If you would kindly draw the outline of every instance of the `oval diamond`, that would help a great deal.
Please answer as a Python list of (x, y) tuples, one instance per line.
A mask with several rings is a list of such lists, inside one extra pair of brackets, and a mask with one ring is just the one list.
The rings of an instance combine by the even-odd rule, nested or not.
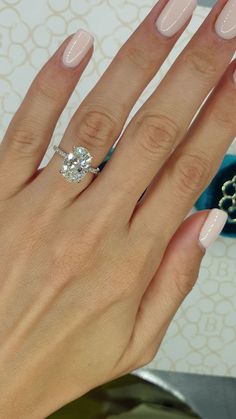
[(100, 169), (95, 169), (91, 168), (92, 157), (86, 148), (82, 147), (78, 147), (74, 146), (72, 152), (68, 154), (64, 153), (63, 155), (60, 153), (64, 159), (62, 168), (60, 172), (68, 181), (77, 183), (81, 181), (85, 176), (89, 172), (93, 170), (97, 172)]
[(76, 156), (80, 163), (81, 167), (86, 169), (90, 167), (91, 166), (92, 158), (91, 154), (90, 154), (86, 148), (80, 147), (73, 147), (73, 152), (74, 156)]

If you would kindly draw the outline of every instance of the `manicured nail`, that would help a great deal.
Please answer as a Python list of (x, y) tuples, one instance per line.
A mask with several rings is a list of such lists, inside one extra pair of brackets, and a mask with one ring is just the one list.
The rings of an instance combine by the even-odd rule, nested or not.
[(157, 20), (156, 23), (157, 28), (161, 34), (167, 37), (170, 37), (176, 34), (183, 26), (188, 20), (191, 16), (197, 4), (197, 0), (169, 0), (169, 1), (162, 11)]
[(215, 27), (216, 32), (221, 38), (226, 39), (231, 39), (235, 37), (236, 35), (236, 0), (228, 0), (228, 1), (219, 16), (216, 22)]
[(200, 243), (203, 248), (206, 249), (214, 242), (215, 242), (222, 231), (227, 221), (228, 217), (227, 213), (221, 210), (217, 209), (213, 209), (209, 214), (204, 224), (199, 237)]
[(83, 30), (78, 30), (72, 38), (68, 44), (64, 52), (62, 59), (64, 65), (71, 68), (76, 67), (83, 59), (93, 44), (94, 40), (93, 36), (87, 32)]

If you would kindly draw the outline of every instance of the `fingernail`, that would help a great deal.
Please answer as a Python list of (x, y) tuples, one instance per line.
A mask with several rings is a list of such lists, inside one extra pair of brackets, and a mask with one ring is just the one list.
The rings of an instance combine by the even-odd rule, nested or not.
[(203, 247), (204, 249), (208, 249), (209, 246), (214, 242), (215, 242), (222, 231), (227, 221), (228, 217), (227, 213), (221, 210), (217, 209), (213, 209), (209, 214), (204, 224), (199, 237), (200, 243)]
[(169, 0), (169, 1), (162, 11), (157, 20), (156, 23), (157, 28), (161, 34), (167, 37), (170, 37), (176, 34), (181, 28), (188, 20), (191, 16), (197, 4), (197, 0)]
[(68, 67), (72, 68), (77, 66), (83, 59), (93, 44), (94, 40), (93, 36), (87, 32), (83, 30), (78, 30), (72, 38), (68, 44), (64, 52), (62, 59), (63, 64), (67, 67)]
[(216, 33), (222, 38), (227, 40), (230, 39), (234, 38), (236, 35), (236, 0), (228, 0), (228, 1), (219, 16), (216, 22), (215, 27)]

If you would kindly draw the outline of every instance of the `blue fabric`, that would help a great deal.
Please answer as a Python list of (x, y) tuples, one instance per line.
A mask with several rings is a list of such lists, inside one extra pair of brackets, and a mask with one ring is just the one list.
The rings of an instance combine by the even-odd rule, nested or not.
[[(232, 179), (236, 174), (236, 156), (228, 154), (225, 157), (216, 175), (208, 187), (203, 193), (198, 200), (195, 205), (198, 210), (217, 208), (220, 200), (223, 196), (222, 189), (223, 184), (227, 181)], [(236, 237), (236, 223), (232, 223), (229, 219), (222, 233), (223, 235), (232, 237)]]

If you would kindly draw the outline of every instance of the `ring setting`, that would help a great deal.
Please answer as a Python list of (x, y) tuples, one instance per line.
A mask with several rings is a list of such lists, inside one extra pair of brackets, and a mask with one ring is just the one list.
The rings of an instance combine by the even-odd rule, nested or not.
[(58, 146), (54, 146), (53, 149), (57, 153), (64, 159), (62, 168), (61, 168), (60, 172), (68, 182), (78, 183), (82, 181), (88, 172), (89, 173), (98, 174), (100, 170), (97, 168), (93, 168), (91, 165), (93, 157), (86, 148), (78, 146), (73, 146), (72, 152), (67, 153)]

